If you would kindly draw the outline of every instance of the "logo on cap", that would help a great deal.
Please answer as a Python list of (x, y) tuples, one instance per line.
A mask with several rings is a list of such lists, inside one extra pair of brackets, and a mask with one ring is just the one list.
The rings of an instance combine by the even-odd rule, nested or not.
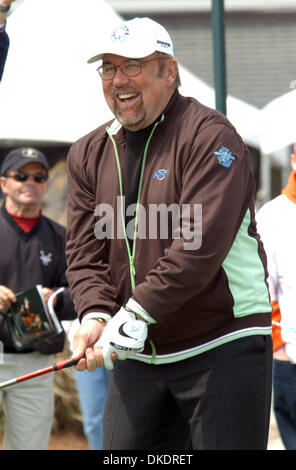
[(112, 38), (115, 41), (120, 41), (120, 42), (125, 40), (128, 35), (129, 37), (130, 32), (128, 27), (124, 25), (120, 25), (113, 31)]
[(22, 150), (22, 155), (27, 158), (37, 158), (38, 156), (38, 155), (37, 151), (31, 148), (27, 148)]
[(165, 48), (170, 48), (173, 46), (169, 43), (164, 41), (158, 40), (157, 39), (157, 44), (158, 44)]

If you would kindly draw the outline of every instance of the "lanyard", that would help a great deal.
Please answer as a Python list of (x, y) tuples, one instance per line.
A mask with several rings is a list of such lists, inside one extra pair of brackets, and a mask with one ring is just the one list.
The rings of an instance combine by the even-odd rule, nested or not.
[[(116, 161), (118, 173), (119, 184), (121, 200), (121, 217), (123, 229), (124, 237), (128, 254), (129, 262), (130, 274), (132, 290), (136, 284), (135, 282), (136, 272), (134, 264), (135, 251), (136, 247), (136, 239), (137, 233), (139, 212), (139, 208), (144, 172), (149, 145), (154, 132), (156, 128), (160, 121), (157, 121), (154, 126), (149, 136), (145, 145), (140, 174), (138, 190), (136, 208), (134, 229), (134, 233), (132, 245), (132, 249), (131, 251), (126, 231), (125, 222), (124, 206), (123, 202), (124, 200), (122, 179), (122, 175), (118, 153), (116, 143), (110, 131), (110, 128), (106, 128), (107, 133), (113, 145)], [(161, 120), (165, 119), (163, 115)]]

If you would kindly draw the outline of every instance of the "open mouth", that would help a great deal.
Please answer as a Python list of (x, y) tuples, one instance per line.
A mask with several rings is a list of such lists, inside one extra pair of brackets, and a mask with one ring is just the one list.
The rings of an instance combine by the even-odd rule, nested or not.
[(117, 95), (118, 98), (121, 103), (125, 103), (128, 104), (133, 102), (138, 98), (139, 94), (140, 93), (134, 92), (131, 92), (127, 93), (121, 93)]

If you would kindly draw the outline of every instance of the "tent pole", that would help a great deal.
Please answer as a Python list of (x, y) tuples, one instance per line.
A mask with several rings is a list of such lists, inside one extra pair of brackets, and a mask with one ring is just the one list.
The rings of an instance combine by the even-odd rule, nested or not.
[(225, 55), (225, 42), (224, 19), (224, 0), (212, 0), (212, 26), (213, 48), (214, 76), (216, 109), (226, 115), (226, 97), (227, 93), (226, 78)]

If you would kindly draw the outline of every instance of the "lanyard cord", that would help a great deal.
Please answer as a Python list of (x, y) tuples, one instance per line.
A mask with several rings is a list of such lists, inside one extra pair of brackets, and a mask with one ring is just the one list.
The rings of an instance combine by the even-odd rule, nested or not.
[[(134, 231), (134, 235), (132, 245), (132, 251), (131, 251), (126, 231), (125, 222), (125, 217), (123, 203), (123, 194), (122, 175), (116, 143), (110, 131), (110, 128), (106, 128), (107, 133), (110, 138), (113, 145), (116, 161), (118, 173), (119, 184), (121, 200), (121, 217), (123, 229), (124, 236), (128, 254), (130, 270), (131, 283), (132, 289), (136, 286), (135, 279), (136, 273), (134, 265), (134, 260), (136, 245), (136, 239), (138, 223), (139, 211), (139, 207), (141, 195), (144, 173), (147, 155), (148, 150), (151, 139), (155, 130), (157, 126), (160, 121), (157, 121), (154, 126), (146, 142), (142, 162), (139, 181), (136, 209)], [(161, 120), (163, 120), (163, 115)]]

